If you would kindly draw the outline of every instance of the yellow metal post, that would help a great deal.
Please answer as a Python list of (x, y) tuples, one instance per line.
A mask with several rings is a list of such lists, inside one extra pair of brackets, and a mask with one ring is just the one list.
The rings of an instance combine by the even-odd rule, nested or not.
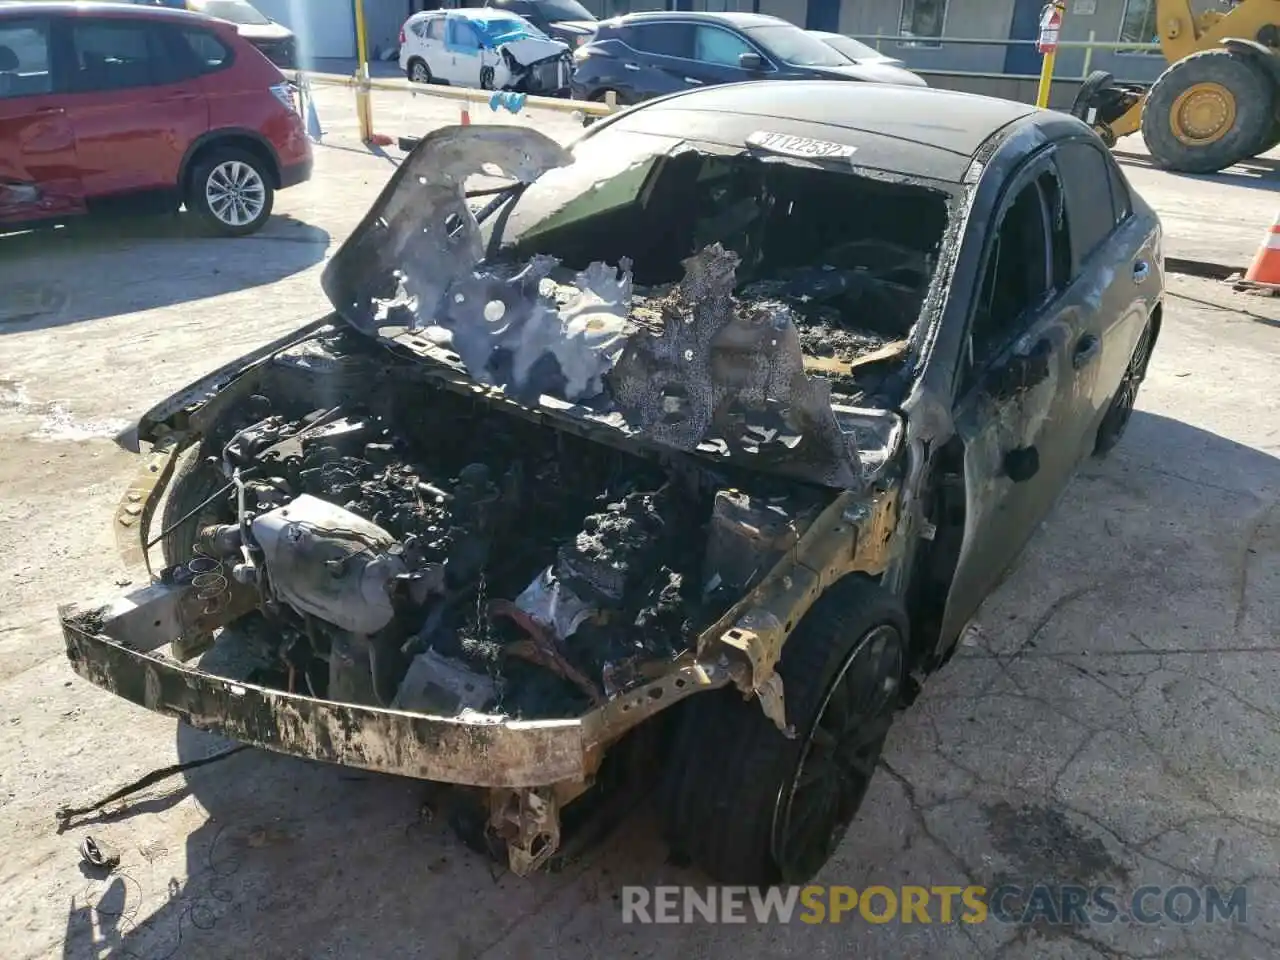
[(373, 140), (373, 129), (371, 109), (371, 98), (368, 83), (370, 78), (368, 61), (367, 32), (364, 11), (363, 0), (354, 0), (354, 14), (356, 30), (358, 67), (357, 71), (356, 106), (361, 138), (365, 144)]
[[(1059, 20), (1058, 35), (1053, 38), (1053, 44), (1043, 56), (1042, 66), (1037, 93), (1036, 105), (1040, 108), (1048, 108), (1050, 91), (1058, 42), (1060, 41), (1065, 11), (1065, 4), (1059, 0), (1052, 0), (1045, 8), (1045, 13), (1056, 12)], [(1044, 28), (1042, 21), (1041, 32), (1042, 36)]]
[(1047, 108), (1049, 101), (1050, 90), (1056, 55), (1056, 50), (1051, 50), (1043, 56), (1042, 68), (1039, 81), (1036, 104), (1038, 108)]

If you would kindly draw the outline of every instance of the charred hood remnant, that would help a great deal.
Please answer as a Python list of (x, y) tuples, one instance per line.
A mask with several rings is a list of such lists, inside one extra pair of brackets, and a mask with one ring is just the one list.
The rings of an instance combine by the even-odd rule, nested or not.
[[(357, 329), (447, 365), (531, 408), (598, 424), (650, 445), (689, 452), (841, 488), (857, 488), (863, 479), (852, 431), (843, 431), (833, 405), (832, 372), (850, 373), (858, 360), (836, 350), (854, 343), (873, 362), (905, 363), (905, 338), (816, 335), (805, 313), (842, 296), (853, 296), (875, 313), (907, 316), (904, 332), (912, 326), (930, 276), (928, 256), (889, 244), (845, 243), (843, 253), (859, 261), (844, 269), (830, 264), (779, 270), (761, 277), (761, 251), (744, 241), (729, 249), (738, 232), (717, 230), (680, 260), (681, 279), (637, 289), (631, 259), (623, 253), (613, 265), (599, 260), (565, 268), (555, 253), (513, 256), (496, 237), (523, 193), (543, 175), (576, 163), (572, 154), (535, 130), (487, 126), (446, 128), (425, 137), (398, 171), (379, 202), (325, 270), (323, 286), (340, 314)], [(467, 200), (466, 179), (483, 171), (497, 171), (513, 183), (493, 190), (481, 216), (498, 223), (487, 243)], [(583, 195), (609, 192), (604, 176)], [(636, 236), (637, 249), (653, 247), (652, 237)], [(777, 201), (768, 198), (757, 204), (759, 217)], [(704, 156), (686, 150), (671, 162)]]

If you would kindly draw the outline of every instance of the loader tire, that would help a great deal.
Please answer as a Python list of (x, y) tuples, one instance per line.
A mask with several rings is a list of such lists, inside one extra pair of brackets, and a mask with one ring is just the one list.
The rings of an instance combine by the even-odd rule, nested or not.
[(1088, 123), (1088, 110), (1093, 104), (1094, 99), (1104, 90), (1110, 87), (1113, 81), (1113, 75), (1105, 71), (1098, 70), (1092, 72), (1081, 85), (1069, 111), (1071, 115)]
[(1153, 84), (1144, 105), (1141, 130), (1154, 163), (1161, 168), (1184, 173), (1214, 173), (1253, 155), (1269, 136), (1274, 120), (1275, 91), (1267, 74), (1245, 56), (1223, 49), (1200, 51), (1170, 65)]
[[(659, 805), (664, 832), (673, 853), (689, 858), (714, 879), (723, 883), (765, 886), (780, 883), (804, 883), (819, 871), (835, 850), (862, 802), (900, 697), (908, 649), (908, 619), (899, 600), (870, 579), (854, 575), (841, 580), (818, 599), (787, 640), (777, 671), (783, 682), (786, 717), (796, 736), (789, 740), (764, 713), (757, 698), (746, 700), (733, 685), (692, 697), (683, 707), (660, 792)], [(813, 813), (811, 832), (800, 831), (802, 810)]]

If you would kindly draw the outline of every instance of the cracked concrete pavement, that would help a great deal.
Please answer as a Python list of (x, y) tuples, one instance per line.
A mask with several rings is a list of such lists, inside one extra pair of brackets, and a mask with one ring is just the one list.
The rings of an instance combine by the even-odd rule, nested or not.
[[(181, 221), (102, 225), (0, 240), (0, 578), (6, 601), (0, 617), (0, 834), (6, 854), (0, 877), (12, 900), (1, 926), (6, 957), (591, 958), (606, 957), (1268, 958), (1280, 954), (1280, 507), (1280, 441), (1275, 374), (1280, 358), (1280, 306), (1203, 280), (1172, 278), (1164, 332), (1127, 436), (1108, 460), (1087, 464), (967, 634), (958, 654), (899, 720), (860, 817), (820, 881), (855, 886), (1066, 883), (1248, 887), (1247, 923), (1040, 925), (899, 924), (638, 926), (620, 922), (620, 886), (707, 882), (668, 860), (644, 803), (614, 836), (560, 873), (523, 880), (495, 873), (453, 837), (438, 799), (423, 785), (248, 751), (159, 785), (60, 835), (53, 828), (56, 807), (96, 799), (157, 767), (210, 754), (227, 744), (131, 706), (74, 678), (63, 658), (54, 605), (122, 589), (109, 520), (135, 462), (109, 439), (152, 403), (225, 360), (326, 310), (317, 275), (324, 258), (357, 222), (395, 162), (360, 148), (345, 91), (321, 92), (326, 137), (313, 182), (278, 197), (279, 216), (260, 237), (231, 242), (190, 237)], [(1184, 215), (1200, 201), (1199, 184), (1130, 165), (1130, 178), (1166, 214), (1177, 242), (1211, 260), (1234, 262), (1253, 245), (1263, 188), (1220, 185), (1213, 228), (1198, 242)], [(452, 103), (380, 95), (374, 116), (388, 134), (417, 133), (457, 116)], [(82, 870), (76, 848), (88, 833), (120, 850), (120, 869), (105, 879)], [(566, 137), (576, 129), (568, 118), (521, 114), (516, 120)]]

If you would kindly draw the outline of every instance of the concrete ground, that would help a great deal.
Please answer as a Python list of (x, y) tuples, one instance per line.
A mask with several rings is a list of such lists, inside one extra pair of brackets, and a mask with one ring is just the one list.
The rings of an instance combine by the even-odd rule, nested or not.
[[(1107, 461), (1087, 464), (1008, 579), (986, 603), (959, 653), (897, 724), (861, 816), (820, 880), (854, 886), (1066, 883), (1247, 888), (1246, 923), (1021, 927), (997, 922), (818, 926), (639, 926), (620, 922), (620, 886), (707, 882), (668, 860), (644, 806), (609, 840), (561, 873), (522, 880), (490, 870), (430, 814), (425, 785), (249, 751), (158, 785), (59, 835), (54, 809), (97, 799), (152, 770), (226, 746), (112, 697), (75, 678), (64, 660), (54, 606), (121, 590), (139, 577), (117, 563), (109, 519), (136, 463), (109, 439), (150, 405), (222, 362), (327, 310), (317, 273), (392, 171), (397, 150), (377, 157), (357, 143), (346, 91), (318, 94), (325, 134), (314, 181), (278, 197), (278, 218), (257, 238), (218, 242), (189, 235), (182, 221), (100, 225), (0, 239), (0, 633), (0, 882), (12, 903), (0, 924), (6, 958), (475, 958), (750, 957), (1267, 958), (1280, 954), (1280, 468), (1275, 371), (1280, 363), (1280, 306), (1199, 279), (1171, 278), (1164, 331), (1127, 437)], [(1246, 262), (1274, 210), (1275, 175), (1235, 172), (1203, 183), (1126, 163), (1126, 173), (1166, 218), (1170, 254), (1232, 264)], [(378, 131), (417, 134), (457, 116), (450, 103), (386, 94), (374, 102)], [(88, 833), (121, 850), (120, 868), (104, 879), (82, 869), (76, 848)], [(567, 117), (521, 116), (514, 120), (566, 137), (576, 129)]]

